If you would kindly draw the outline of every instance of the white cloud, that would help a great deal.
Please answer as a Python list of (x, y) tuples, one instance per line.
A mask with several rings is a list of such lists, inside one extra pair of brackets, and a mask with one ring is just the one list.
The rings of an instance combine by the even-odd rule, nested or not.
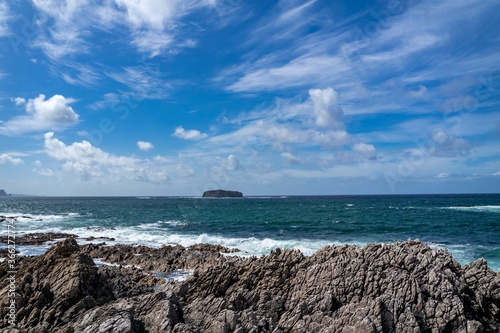
[(265, 22), (263, 26), (254, 30), (253, 34), (259, 37), (260, 36), (265, 35), (273, 40), (277, 40), (287, 38), (293, 38), (294, 34), (298, 30), (313, 23), (314, 21), (318, 20), (318, 16), (308, 10), (318, 0), (311, 0), (305, 3), (300, 2), (299, 4), (292, 1), (281, 1), (278, 6), (283, 7), (282, 12), (278, 15), (273, 17), (272, 21)]
[(450, 175), (447, 173), (441, 173), (436, 177), (439, 178), (446, 178)]
[(3, 2), (1, 3), (0, 4), (0, 37), (3, 37), (8, 35), (9, 33), (9, 29), (7, 23), (7, 22), (10, 18), (9, 9), (7, 5), (7, 3)]
[(325, 148), (341, 147), (347, 144), (351, 141), (351, 137), (347, 131), (343, 130), (339, 130), (335, 131), (331, 130), (325, 131), (327, 132), (313, 131), (311, 133), (312, 143), (319, 145)]
[(11, 98), (10, 100), (15, 103), (16, 106), (18, 106), (22, 105), (26, 103), (26, 100), (25, 99), (20, 97), (15, 97), (17, 98)]
[(36, 173), (43, 176), (54, 176), (57, 174), (51, 169), (38, 169), (34, 168), (32, 171), (35, 173)]
[(191, 166), (186, 164), (181, 163), (179, 164), (176, 167), (178, 175), (182, 177), (194, 177), (195, 175), (195, 173)]
[(100, 166), (96, 165), (90, 165), (86, 164), (76, 161), (69, 161), (64, 163), (62, 167), (64, 172), (70, 174), (79, 176), (81, 180), (87, 181), (93, 179), (103, 179), (104, 174)]
[(181, 1), (177, 0), (147, 0), (143, 1), (131, 0), (115, 0), (118, 6), (124, 8), (126, 11), (127, 20), (135, 26), (139, 28), (144, 26), (148, 26), (160, 30), (164, 28), (167, 20), (171, 19), (178, 12)]
[(206, 138), (208, 135), (197, 130), (190, 130), (186, 131), (182, 126), (178, 126), (172, 135), (183, 139), (190, 140), (198, 140)]
[(313, 86), (318, 82), (327, 83), (332, 83), (334, 78), (338, 78), (348, 73), (351, 68), (341, 57), (333, 56), (304, 56), (293, 60), (284, 65), (272, 67), (267, 67), (260, 69), (256, 69), (252, 67), (248, 68), (242, 77), (236, 82), (228, 87), (227, 89), (234, 92), (257, 91), (263, 91), (281, 89), (304, 86), (306, 85)]
[[(157, 99), (163, 99), (168, 97), (169, 93), (172, 88), (171, 84), (166, 83), (163, 79), (161, 72), (156, 69), (151, 68), (147, 66), (137, 66), (135, 67), (125, 67), (119, 72), (107, 72), (106, 75), (116, 81), (130, 88), (136, 97), (132, 96), (136, 101), (140, 98)], [(108, 104), (115, 103), (119, 100), (119, 96), (115, 94), (105, 94), (105, 101)], [(129, 95), (127, 99), (131, 99)]]
[(147, 151), (152, 149), (154, 148), (153, 144), (149, 142), (139, 141), (137, 143), (138, 148), (141, 150)]
[(319, 146), (328, 149), (341, 147), (350, 143), (352, 139), (350, 134), (344, 129), (342, 108), (338, 105), (336, 92), (331, 88), (323, 89), (311, 89), (309, 99), (304, 102), (298, 102), (294, 99), (288, 100), (279, 100), (273, 108), (252, 112), (227, 122), (240, 126), (231, 132), (211, 137), (207, 142), (212, 145), (271, 145), (276, 151), (287, 151), (286, 144), (290, 144), (306, 146)]
[(142, 1), (132, 0), (88, 1), (68, 1), (62, 4), (56, 0), (34, 0), (34, 6), (46, 17), (38, 22), (45, 34), (40, 34), (35, 41), (34, 45), (42, 48), (49, 57), (55, 60), (71, 54), (91, 52), (92, 45), (88, 41), (97, 29), (105, 32), (125, 28), (130, 35), (131, 44), (137, 47), (138, 51), (154, 56), (164, 52), (169, 48), (183, 47), (183, 42), (176, 42), (177, 36), (183, 34), (177, 21), (191, 12), (204, 8), (213, 8), (216, 1), (196, 0), (146, 0)]
[(126, 95), (121, 95), (113, 93), (108, 93), (103, 96), (104, 98), (103, 100), (92, 103), (89, 107), (95, 110), (98, 110), (107, 108), (118, 105), (119, 103), (127, 101)]
[(333, 128), (337, 129), (343, 127), (343, 112), (337, 101), (338, 99), (338, 93), (331, 88), (328, 88), (323, 90), (319, 89), (310, 89), (309, 92), (310, 98), (312, 99), (314, 106), (314, 111), (316, 119), (316, 125), (320, 127)]
[[(48, 22), (54, 22), (51, 26), (44, 27), (41, 31), (46, 32), (41, 34), (33, 41), (33, 45), (41, 48), (49, 58), (54, 59), (60, 58), (69, 54), (80, 53), (87, 53), (89, 46), (81, 35), (96, 19), (96, 14), (92, 15), (87, 1), (69, 1), (62, 3), (56, 0), (34, 0), (33, 3), (36, 9), (40, 11), (45, 19), (38, 20), (36, 24), (42, 26)], [(54, 19), (49, 21), (47, 17)]]
[(500, 171), (497, 172), (492, 174), (494, 176), (500, 176)]
[(22, 164), (23, 162), (23, 160), (19, 158), (13, 158), (13, 157), (5, 153), (0, 155), (0, 164), (10, 163), (15, 165)]
[(239, 160), (232, 154), (230, 154), (227, 159), (226, 165), (225, 165), (227, 170), (232, 171), (240, 170), (242, 167), (240, 164)]
[(93, 67), (87, 64), (83, 64), (76, 61), (70, 60), (62, 60), (58, 59), (57, 61), (52, 63), (48, 65), (48, 70), (55, 76), (60, 75), (65, 82), (72, 85), (78, 85), (86, 87), (91, 87), (97, 84), (102, 78), (102, 70)]
[(131, 166), (138, 162), (138, 159), (129, 157), (119, 156), (113, 155), (103, 151), (99, 148), (95, 147), (89, 142), (85, 140), (81, 142), (76, 142), (68, 146), (61, 141), (55, 138), (53, 132), (45, 133), (45, 140), (44, 145), (49, 156), (50, 156), (60, 161), (73, 161), (88, 165), (120, 166)]
[(158, 155), (153, 158), (153, 160), (154, 160), (161, 163), (171, 163), (175, 161), (171, 158)]
[(26, 105), (27, 116), (18, 116), (4, 123), (0, 128), (0, 133), (7, 134), (17, 134), (36, 131), (62, 129), (77, 123), (79, 117), (69, 104), (73, 103), (75, 100), (71, 98), (66, 98), (61, 95), (56, 95), (45, 101), (45, 95), (41, 94), (33, 99), (29, 99)]
[(59, 161), (63, 162), (62, 169), (64, 173), (77, 175), (82, 180), (95, 180), (99, 182), (117, 182), (123, 180), (141, 181), (155, 183), (164, 183), (171, 179), (165, 171), (146, 161), (131, 157), (113, 155), (93, 146), (87, 141), (78, 142), (68, 145), (55, 138), (53, 132), (45, 133), (45, 140), (44, 144), (46, 153), (51, 157)]
[(285, 153), (281, 153), (281, 156), (287, 158), (291, 165), (292, 164), (300, 164), (301, 162), (301, 160), (299, 158), (292, 154), (288, 152), (283, 152)]
[[(321, 20), (317, 14), (321, 10), (311, 11), (317, 6), (310, 6), (305, 19), (300, 13), (306, 4), (280, 1), (273, 9), (273, 15), (265, 16), (253, 30), (267, 32), (261, 35), (255, 34), (244, 62), (228, 68), (215, 79), (226, 84), (226, 90), (242, 93), (285, 90), (289, 92), (301, 87), (306, 88), (329, 85), (341, 94), (345, 114), (390, 113), (433, 113), (437, 105), (442, 103), (442, 90), (429, 88), (452, 80), (465, 73), (474, 77), (487, 76), (498, 71), (498, 42), (493, 35), (481, 39), (481, 52), (467, 52), (468, 45), (475, 44), (476, 36), (491, 29), (491, 13), (498, 11), (498, 3), (487, 1), (462, 1), (445, 0), (438, 3), (426, 0), (411, 5), (404, 2), (390, 2), (385, 6), (369, 6), (366, 11), (336, 22), (326, 19)], [(315, 32), (295, 28), (315, 17)], [(298, 13), (299, 19), (281, 20), (288, 13)], [(269, 45), (284, 36), (288, 42)], [(371, 96), (369, 103), (359, 103), (367, 95)], [(390, 6), (396, 6), (397, 13), (389, 13)], [(458, 50), (452, 54), (444, 50)], [(374, 31), (363, 30), (375, 27)], [(359, 25), (360, 16), (364, 23)], [(364, 87), (364, 92), (359, 90), (360, 86)]]
[(174, 44), (174, 38), (172, 35), (165, 33), (161, 31), (139, 31), (134, 34), (132, 44), (136, 46), (139, 51), (143, 53), (149, 53), (150, 57), (154, 57), (161, 54)]
[(309, 138), (309, 132), (296, 128), (294, 128), (293, 124), (272, 124), (274, 123), (266, 124), (264, 120), (260, 120), (255, 123), (260, 128), (262, 128), (262, 133), (264, 137), (272, 139), (275, 143), (279, 144), (284, 143), (301, 143), (306, 142)]
[(42, 162), (38, 160), (36, 160), (33, 164), (36, 166), (41, 166), (42, 164)]
[(458, 138), (452, 134), (448, 134), (442, 130), (438, 130), (433, 133), (432, 138), (433, 142), (437, 144), (433, 153), (434, 155), (444, 157), (463, 156), (467, 155), (472, 147), (468, 140), (462, 138)]
[(364, 143), (358, 143), (353, 146), (353, 150), (357, 152), (362, 156), (370, 160), (375, 160), (377, 157), (377, 151), (375, 147), (373, 145)]

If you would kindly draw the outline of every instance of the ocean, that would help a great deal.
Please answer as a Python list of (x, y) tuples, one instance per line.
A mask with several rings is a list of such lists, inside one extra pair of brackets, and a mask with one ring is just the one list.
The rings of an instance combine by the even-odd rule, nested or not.
[[(156, 247), (166, 244), (178, 244), (189, 246), (198, 243), (218, 244), (242, 250), (239, 255), (247, 256), (267, 254), (276, 247), (300, 249), (304, 254), (309, 255), (326, 245), (354, 244), (361, 247), (368, 242), (389, 243), (417, 238), (433, 247), (446, 247), (461, 264), (467, 264), (482, 257), (487, 259), (489, 267), (496, 271), (500, 271), (500, 194), (455, 194), (451, 195), (331, 196), (285, 196), (208, 199), (188, 197), (9, 197), (0, 199), (0, 216), (17, 216), (15, 224), (17, 236), (27, 233), (42, 232), (59, 232), (76, 234), (82, 237), (80, 244), (89, 243), (82, 238), (91, 237), (111, 237), (116, 239), (105, 243), (141, 244)], [(19, 246), (21, 254), (42, 254), (47, 247)], [(0, 234), (7, 234), (6, 224)]]

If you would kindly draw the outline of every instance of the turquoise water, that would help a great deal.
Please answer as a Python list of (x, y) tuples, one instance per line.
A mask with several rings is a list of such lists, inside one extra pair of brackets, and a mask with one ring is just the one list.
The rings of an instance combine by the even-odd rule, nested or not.
[[(179, 244), (187, 246), (197, 243), (210, 243), (239, 248), (244, 251), (243, 255), (256, 255), (267, 254), (276, 247), (301, 249), (305, 254), (311, 254), (325, 245), (354, 244), (361, 246), (368, 242), (393, 242), (417, 238), (435, 247), (446, 247), (462, 265), (484, 257), (493, 270), (500, 271), (500, 194), (495, 194), (461, 195), (327, 196), (255, 197), (225, 199), (211, 199), (168, 197), (122, 197), (86, 198), (70, 197), (4, 198), (0, 200), (0, 215), (17, 216), (16, 229), (19, 234), (31, 232), (60, 232), (73, 233), (83, 237), (114, 237), (116, 243), (141, 244), (156, 246), (167, 244)], [(35, 251), (27, 247), (24, 251)]]

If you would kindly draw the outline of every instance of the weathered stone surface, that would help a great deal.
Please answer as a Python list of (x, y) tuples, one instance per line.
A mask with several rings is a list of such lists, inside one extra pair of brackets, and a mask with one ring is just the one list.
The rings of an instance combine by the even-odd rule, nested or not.
[[(326, 246), (308, 258), (297, 250), (275, 250), (268, 256), (246, 258), (221, 256), (219, 247), (200, 245), (186, 249), (180, 246), (152, 249), (147, 247), (118, 245), (110, 247), (96, 244), (79, 247), (73, 239), (67, 239), (40, 256), (20, 258), (17, 282), (18, 322), (25, 327), (18, 332), (235, 332), (500, 332), (500, 274), (489, 269), (484, 258), (461, 267), (446, 250), (433, 249), (417, 240), (389, 245), (368, 244), (362, 249), (355, 246)], [(155, 277), (150, 268), (161, 272), (186, 267), (198, 268), (186, 282), (166, 282)], [(3, 262), (0, 266), (0, 329), (8, 328), (5, 318), (8, 286), (5, 278), (8, 266)], [(141, 267), (95, 267), (90, 256), (113, 260), (122, 265), (136, 265)]]
[[(152, 288), (135, 280), (133, 274), (125, 275), (118, 271), (112, 271), (108, 268), (98, 269), (90, 257), (80, 251), (79, 247), (73, 238), (69, 238), (50, 249), (43, 255), (37, 257), (20, 260), (16, 276), (16, 295), (15, 300), (17, 312), (16, 319), (20, 326), (30, 328), (30, 332), (44, 332), (51, 328), (64, 328), (75, 319), (78, 314), (84, 310), (99, 306), (119, 298), (140, 295), (152, 292)], [(0, 327), (7, 327), (7, 310), (9, 285), (7, 279), (9, 268), (4, 261), (0, 266)]]
[(369, 244), (362, 249), (355, 246), (326, 247), (307, 258), (298, 251), (288, 250), (275, 252), (262, 258), (230, 262), (198, 272), (190, 279), (186, 305), (184, 309), (186, 322), (210, 331), (216, 331), (222, 326), (224, 331), (337, 332), (459, 332), (477, 331), (495, 332), (500, 330), (499, 310), (500, 300), (500, 285), (499, 274), (489, 270), (483, 260), (462, 268), (447, 251), (432, 249), (417, 240), (391, 245)]

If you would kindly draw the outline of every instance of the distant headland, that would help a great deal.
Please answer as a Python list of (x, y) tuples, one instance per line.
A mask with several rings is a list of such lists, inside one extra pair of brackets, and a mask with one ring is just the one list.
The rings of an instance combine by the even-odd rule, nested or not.
[(243, 197), (243, 195), (241, 192), (235, 191), (228, 191), (219, 189), (217, 190), (206, 191), (203, 193), (203, 197), (214, 198), (234, 197)]
[(7, 196), (9, 195), (4, 191), (6, 190), (1, 189), (0, 192), (0, 197)]

